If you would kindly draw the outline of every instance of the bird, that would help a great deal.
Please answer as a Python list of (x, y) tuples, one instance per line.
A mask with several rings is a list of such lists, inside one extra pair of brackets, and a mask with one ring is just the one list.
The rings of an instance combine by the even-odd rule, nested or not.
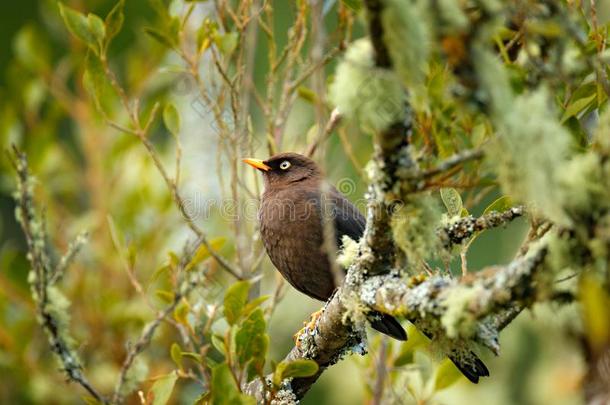
[[(327, 252), (324, 237), (324, 213), (329, 214), (333, 226), (336, 246), (339, 250), (343, 247), (344, 235), (357, 242), (363, 235), (366, 223), (365, 218), (355, 206), (331, 184), (325, 180), (321, 169), (312, 159), (297, 153), (283, 152), (264, 160), (248, 158), (242, 160), (263, 174), (264, 188), (258, 214), (261, 237), (270, 260), (287, 282), (300, 292), (320, 301), (328, 301), (338, 287), (333, 274), (331, 259)], [(372, 328), (395, 339), (403, 341), (407, 339), (406, 332), (397, 320), (391, 315), (371, 310), (367, 316)], [(476, 383), (481, 375), (489, 375), (486, 367), (473, 353), (463, 354), (453, 353), (448, 356), (469, 380)], [(325, 212), (321, 211), (323, 202)]]

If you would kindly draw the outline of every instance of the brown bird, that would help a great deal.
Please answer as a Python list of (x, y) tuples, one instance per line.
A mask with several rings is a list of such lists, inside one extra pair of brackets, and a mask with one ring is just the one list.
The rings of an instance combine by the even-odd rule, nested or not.
[[(264, 161), (248, 158), (243, 161), (262, 172), (265, 186), (259, 211), (260, 228), (263, 242), (271, 261), (287, 281), (299, 291), (313, 298), (323, 301), (329, 300), (337, 287), (329, 258), (324, 245), (324, 225), (322, 217), (322, 196), (321, 187), (323, 180), (322, 172), (314, 161), (302, 155), (294, 153), (280, 153)], [(326, 213), (332, 218), (337, 247), (341, 247), (343, 236), (346, 235), (356, 242), (362, 237), (365, 227), (365, 217), (336, 188), (329, 184), (324, 199)], [(480, 376), (489, 374), (484, 364), (470, 351), (456, 349), (448, 356), (468, 379), (476, 383)], [(408, 335), (396, 319), (389, 315), (377, 312), (367, 314), (372, 327), (380, 332), (399, 340), (406, 340)]]
[[(327, 301), (332, 295), (336, 288), (329, 257), (324, 248), (324, 228), (321, 209), (322, 195), (320, 189), (323, 180), (321, 171), (312, 159), (295, 153), (283, 153), (274, 156), (265, 161), (254, 159), (244, 159), (245, 162), (258, 169), (263, 173), (265, 187), (259, 212), (260, 227), (263, 243), (272, 262), (288, 282), (299, 291), (321, 301)], [(326, 208), (334, 223), (337, 247), (341, 247), (342, 236), (346, 235), (357, 242), (362, 235), (365, 227), (365, 219), (355, 206), (348, 201), (335, 187), (329, 185), (328, 191), (325, 197)], [(372, 327), (381, 332), (399, 340), (406, 340), (406, 333), (397, 320), (387, 314), (373, 313), (370, 317)]]

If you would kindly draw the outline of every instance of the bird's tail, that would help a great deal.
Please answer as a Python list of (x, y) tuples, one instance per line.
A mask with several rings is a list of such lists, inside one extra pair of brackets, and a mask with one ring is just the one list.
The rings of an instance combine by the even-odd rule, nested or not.
[(478, 383), (480, 377), (489, 376), (489, 371), (483, 362), (472, 351), (466, 350), (454, 350), (448, 357), (462, 373), (466, 377), (473, 383)]
[(406, 332), (395, 318), (389, 315), (383, 313), (377, 312), (371, 312), (368, 314), (368, 318), (373, 329), (378, 331), (395, 339), (403, 341), (407, 340), (407, 336)]

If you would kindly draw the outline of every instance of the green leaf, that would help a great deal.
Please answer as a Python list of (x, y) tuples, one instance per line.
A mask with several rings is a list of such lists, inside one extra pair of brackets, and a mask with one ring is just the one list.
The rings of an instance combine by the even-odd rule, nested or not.
[(582, 275), (579, 287), (579, 300), (581, 303), (583, 322), (587, 340), (595, 353), (602, 353), (605, 349), (610, 341), (610, 320), (607, 313), (608, 308), (610, 308), (610, 296), (604, 289), (600, 281), (591, 275)]
[(247, 302), (248, 294), (250, 286), (249, 282), (245, 281), (240, 281), (235, 283), (227, 289), (224, 299), (224, 315), (228, 323), (231, 325), (235, 324), (241, 317), (242, 311)]
[(444, 359), (441, 363), (436, 372), (435, 379), (435, 390), (441, 390), (446, 388), (454, 384), (462, 375), (458, 368), (448, 359)]
[(225, 363), (221, 363), (212, 369), (211, 387), (212, 405), (255, 405), (256, 401), (254, 398), (240, 393), (228, 365)]
[(215, 348), (226, 357), (227, 352), (225, 343), (223, 339), (216, 335), (212, 335), (211, 339), (213, 347)]
[(449, 215), (451, 217), (460, 215), (462, 211), (463, 205), (461, 197), (458, 191), (453, 188), (441, 188), (440, 192), (442, 200), (446, 207)]
[[(200, 245), (190, 261), (185, 268), (188, 271), (211, 256), (211, 252), (204, 244)], [(213, 239), (209, 241), (209, 245), (211, 246), (212, 250), (217, 251), (222, 248), (226, 241), (226, 238), (222, 237), (218, 237)]]
[(318, 372), (319, 366), (315, 361), (308, 359), (298, 359), (290, 362), (282, 361), (277, 366), (274, 373), (273, 380), (275, 385), (279, 386), (284, 379), (296, 377), (307, 377), (312, 376)]
[(317, 96), (314, 91), (310, 88), (305, 86), (299, 86), (297, 90), (299, 97), (308, 102), (314, 104), (317, 100)]
[(105, 19), (106, 31), (106, 38), (108, 42), (118, 34), (122, 28), (124, 21), (124, 6), (125, 0), (119, 0), (117, 3), (108, 14)]
[(251, 360), (255, 363), (258, 370), (262, 372), (262, 368), (267, 350), (269, 339), (265, 333), (266, 329), (266, 323), (263, 312), (259, 307), (245, 319), (235, 336), (236, 354), (238, 360), (241, 365), (244, 365)]
[(85, 15), (61, 3), (58, 3), (60, 14), (68, 30), (76, 37), (98, 52), (96, 38), (96, 34), (92, 31), (100, 27), (91, 29), (90, 22)]
[(87, 17), (89, 28), (96, 40), (98, 45), (101, 47), (105, 38), (106, 32), (105, 26), (103, 20), (98, 16), (90, 12)]
[(222, 398), (228, 399), (233, 396), (237, 395), (239, 391), (228, 365), (225, 363), (221, 363), (212, 369), (211, 388), (211, 393), (214, 399), (212, 403), (217, 404), (221, 403)]
[(158, 42), (170, 48), (173, 48), (174, 46), (172, 42), (171, 38), (162, 32), (156, 29), (148, 27), (144, 28), (145, 33), (154, 39)]
[(586, 109), (593, 104), (597, 97), (596, 93), (592, 94), (575, 100), (570, 102), (566, 108), (563, 115), (561, 119), (561, 123), (563, 123), (570, 118), (577, 115)]
[(251, 312), (268, 299), (270, 298), (270, 295), (262, 295), (264, 296), (260, 296), (249, 302), (245, 305), (242, 311), (242, 316), (248, 316)]
[(83, 396), (81, 398), (85, 404), (90, 405), (101, 405), (102, 403), (95, 398), (91, 396), (87, 395)]
[(204, 52), (211, 44), (213, 39), (217, 36), (217, 31), (218, 27), (216, 22), (208, 18), (206, 18), (201, 26), (198, 30), (196, 39), (198, 52)]
[(174, 295), (172, 292), (161, 290), (155, 290), (155, 295), (164, 302), (168, 304), (172, 302), (174, 299)]
[(179, 369), (183, 369), (182, 362), (182, 350), (180, 346), (176, 343), (171, 344), (170, 354), (172, 359)]
[(182, 359), (183, 358), (188, 358), (198, 363), (202, 363), (203, 362), (203, 358), (200, 354), (192, 352), (181, 352)]
[(184, 325), (190, 325), (188, 320), (188, 316), (190, 309), (190, 307), (187, 301), (183, 298), (179, 305), (175, 308), (173, 315), (174, 319), (178, 322)]
[(230, 55), (235, 49), (237, 47), (239, 36), (237, 32), (230, 32), (220, 35), (216, 36), (215, 39), (216, 44), (222, 53), (226, 55)]
[(512, 199), (508, 196), (502, 196), (494, 201), (484, 210), (483, 215), (487, 214), (494, 211), (501, 213), (511, 208), (513, 204)]
[(100, 60), (94, 53), (89, 52), (85, 59), (85, 71), (83, 77), (83, 85), (95, 103), (97, 108), (108, 115), (112, 109), (113, 101), (117, 95), (106, 75), (105, 69)]
[(173, 135), (178, 135), (180, 131), (180, 117), (178, 112), (174, 104), (170, 102), (165, 105), (163, 112), (163, 120), (166, 127)]
[(173, 371), (166, 375), (160, 377), (156, 379), (150, 391), (153, 396), (153, 405), (163, 405), (167, 403), (172, 393), (177, 377), (176, 373)]

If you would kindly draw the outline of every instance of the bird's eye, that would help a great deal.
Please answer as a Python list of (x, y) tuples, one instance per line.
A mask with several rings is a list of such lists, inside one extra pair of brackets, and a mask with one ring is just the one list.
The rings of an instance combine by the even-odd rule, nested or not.
[(281, 163), (279, 167), (283, 170), (287, 170), (291, 165), (292, 164), (288, 161), (286, 160), (282, 162)]

